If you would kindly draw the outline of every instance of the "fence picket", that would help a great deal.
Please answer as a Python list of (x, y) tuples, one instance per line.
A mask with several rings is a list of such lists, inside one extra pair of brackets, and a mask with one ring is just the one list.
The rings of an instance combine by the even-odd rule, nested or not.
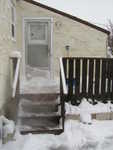
[(100, 59), (96, 59), (96, 63), (95, 76), (95, 98), (99, 98), (99, 88), (100, 74)]
[(69, 72), (67, 73), (69, 73), (68, 77), (69, 75), (68, 83), (68, 87), (69, 91), (68, 89), (68, 95), (69, 97), (67, 98), (71, 99), (71, 97), (73, 94), (73, 73), (74, 69), (73, 71), (74, 62), (73, 59), (69, 59)]
[(113, 98), (113, 59), (107, 58), (91, 58), (87, 57), (83, 58), (84, 57), (66, 58), (67, 57), (63, 58), (63, 62), (65, 74), (66, 79), (68, 87), (68, 98), (72, 103), (77, 105), (78, 103), (77, 99), (78, 100), (81, 100), (83, 97), (90, 98), (94, 99), (103, 100), (103, 102), (106, 102), (106, 100), (110, 100), (111, 98), (111, 102)]
[(86, 86), (87, 80), (87, 59), (83, 59), (82, 72), (82, 90), (83, 96), (86, 95), (86, 88), (87, 84)]
[(106, 98), (106, 60), (104, 58), (102, 61), (102, 77), (100, 78), (102, 78), (101, 91), (102, 97), (104, 102)]
[(88, 95), (91, 99), (93, 96), (93, 76), (94, 64), (94, 60), (93, 59), (89, 59), (89, 82), (88, 91)]
[(76, 72), (75, 77), (76, 81), (75, 88), (75, 95), (76, 99), (77, 99), (80, 93), (80, 59), (76, 59), (76, 69), (75, 74)]

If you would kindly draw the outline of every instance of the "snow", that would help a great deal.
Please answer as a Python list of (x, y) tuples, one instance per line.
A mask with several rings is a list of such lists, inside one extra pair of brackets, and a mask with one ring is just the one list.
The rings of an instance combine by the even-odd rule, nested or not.
[(8, 124), (4, 125), (3, 129), (4, 137), (7, 137), (8, 134), (13, 134), (14, 133), (15, 125), (13, 121), (10, 121)]
[(13, 51), (12, 51), (10, 55), (10, 57), (17, 58), (21, 58), (22, 57), (20, 51), (15, 51), (17, 50)]
[(13, 134), (15, 129), (15, 125), (13, 121), (12, 120), (8, 120), (6, 117), (2, 116), (0, 116), (0, 120), (2, 121), (3, 127), (2, 126), (3, 130), (2, 132), (4, 133), (2, 133), (4, 137), (5, 138), (6, 138), (8, 134)]
[(66, 115), (71, 114), (76, 114), (76, 115), (80, 114), (80, 108), (76, 106), (74, 106), (69, 103), (65, 103), (65, 107), (66, 113), (65, 111)]
[(112, 51), (110, 47), (108, 45), (107, 50), (107, 57), (109, 58), (113, 58)]
[(83, 123), (87, 124), (91, 124), (92, 123), (91, 114), (89, 112), (85, 111), (81, 111), (80, 114), (80, 121)]
[[(65, 129), (63, 133), (59, 135), (47, 134), (38, 134), (32, 135), (34, 134), (21, 135), (18, 130), (18, 128), (16, 129), (15, 136), (12, 141), (9, 142), (3, 145), (0, 149), (1, 150), (112, 150), (113, 148), (113, 120), (107, 120), (101, 121), (95, 120), (91, 120), (91, 115), (92, 111), (93, 113), (97, 111), (102, 112), (108, 112), (113, 110), (113, 106), (109, 101), (107, 104), (99, 103), (95, 105), (90, 104), (84, 97), (82, 101), (79, 106), (73, 106), (70, 104), (66, 103), (66, 112), (67, 114), (72, 113), (80, 114), (80, 121), (78, 120), (74, 120), (67, 118), (66, 117), (65, 124)], [(14, 127), (12, 123), (7, 119), (3, 117), (2, 118), (5, 123), (10, 125), (8, 129), (13, 132)]]
[(83, 111), (87, 112), (91, 114), (100, 113), (105, 113), (113, 111), (113, 104), (112, 104), (109, 102), (105, 104), (101, 102), (99, 102), (95, 105), (94, 105), (89, 102), (84, 98), (83, 97), (82, 101), (79, 106), (75, 106), (70, 104), (71, 103), (65, 103), (66, 114), (69, 115), (74, 115), (74, 114), (78, 115)]
[(29, 66), (30, 65), (26, 65), (26, 78), (25, 76), (24, 80), (21, 81), (20, 86), (20, 92), (23, 93), (29, 93), (27, 92), (32, 93), (55, 93), (53, 92), (57, 93), (59, 90), (59, 78), (56, 77), (55, 79), (51, 79), (50, 71), (45, 68), (43, 69), (38, 68)]
[(113, 148), (113, 120), (107, 121), (99, 121), (93, 120), (91, 125), (81, 123), (81, 122), (73, 120), (66, 120), (65, 125), (65, 132), (60, 135), (44, 134), (40, 134), (32, 135), (34, 134), (20, 135), (18, 131), (18, 129), (15, 136), (15, 141), (11, 141), (6, 144), (3, 145), (1, 149), (2, 150), (112, 150)]

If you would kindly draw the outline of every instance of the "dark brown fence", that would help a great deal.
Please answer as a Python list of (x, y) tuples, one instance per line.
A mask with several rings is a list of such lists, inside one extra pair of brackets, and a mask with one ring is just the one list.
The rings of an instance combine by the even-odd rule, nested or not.
[(72, 104), (76, 104), (76, 105), (80, 103), (82, 98), (84, 97), (86, 98), (90, 98), (94, 101), (92, 102), (95, 103), (95, 99), (100, 101), (107, 102), (108, 100), (113, 101), (113, 59), (107, 58), (82, 58), (84, 57), (78, 58), (72, 58), (68, 57), (70, 58), (63, 58), (63, 63), (66, 81), (68, 90), (68, 93), (65, 97), (66, 102), (67, 101), (71, 101)]
[(65, 101), (66, 99), (64, 94), (63, 93), (63, 86), (61, 76), (61, 71), (60, 73), (60, 98), (61, 108), (61, 112), (62, 122), (63, 132), (64, 130), (64, 123), (65, 121), (64, 122), (65, 118)]

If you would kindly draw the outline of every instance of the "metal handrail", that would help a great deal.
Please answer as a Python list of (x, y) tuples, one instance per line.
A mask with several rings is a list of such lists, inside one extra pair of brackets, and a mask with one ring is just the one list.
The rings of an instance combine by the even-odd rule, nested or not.
[(69, 93), (67, 91), (66, 80), (64, 72), (64, 69), (62, 57), (60, 59), (60, 64), (61, 76), (63, 89), (63, 93), (65, 94)]
[(14, 98), (16, 94), (16, 90), (19, 76), (20, 64), (20, 58), (17, 58), (16, 70), (15, 70), (13, 83), (12, 90), (12, 97)]

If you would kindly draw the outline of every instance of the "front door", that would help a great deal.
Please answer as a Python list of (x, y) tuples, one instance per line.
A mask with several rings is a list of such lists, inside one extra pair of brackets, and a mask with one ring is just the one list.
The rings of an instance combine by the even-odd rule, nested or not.
[(36, 71), (43, 70), (50, 71), (50, 57), (51, 49), (50, 51), (51, 39), (51, 32), (50, 21), (48, 20), (41, 19), (39, 20), (30, 20), (26, 21), (25, 26), (25, 70), (26, 76), (27, 76), (31, 75), (32, 77), (36, 75), (37, 75)]

